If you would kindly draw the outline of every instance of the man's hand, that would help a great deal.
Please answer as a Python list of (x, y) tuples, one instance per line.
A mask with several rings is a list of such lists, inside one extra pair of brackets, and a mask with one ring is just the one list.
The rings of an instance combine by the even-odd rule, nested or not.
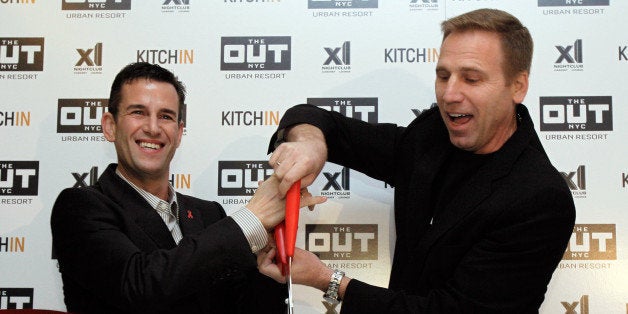
[(274, 173), (280, 181), (279, 188), (280, 193), (283, 197), (294, 182), (301, 179), (301, 186), (306, 187), (312, 184), (321, 171), (327, 159), (327, 148), (324, 136), (321, 130), (314, 126), (306, 124), (301, 124), (286, 129), (286, 139), (287, 141), (278, 146), (269, 159), (269, 163), (274, 169)]
[[(265, 181), (261, 182), (257, 190), (254, 195), (246, 206), (260, 221), (266, 230), (270, 232), (277, 224), (284, 220), (285, 214), (285, 198), (280, 194), (278, 189), (279, 185), (279, 180), (274, 174)], [(301, 189), (300, 207), (311, 206), (325, 202), (328, 198), (320, 196), (314, 196), (305, 189)]]
[[(315, 255), (308, 251), (296, 248), (292, 263), (292, 279), (294, 284), (300, 284), (313, 287), (322, 291), (326, 290), (333, 271), (329, 268)], [(281, 273), (281, 271), (273, 260), (276, 253), (276, 248), (269, 245), (269, 251), (263, 250), (259, 252), (257, 257), (258, 269), (261, 273), (275, 280), (280, 283), (285, 283), (286, 279)]]

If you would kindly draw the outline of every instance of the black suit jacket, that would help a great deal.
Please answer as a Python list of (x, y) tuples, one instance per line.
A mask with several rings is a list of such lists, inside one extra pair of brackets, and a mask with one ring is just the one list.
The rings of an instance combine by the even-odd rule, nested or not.
[(243, 233), (234, 220), (227, 216), (219, 203), (202, 200), (177, 193), (180, 222), (183, 238), (177, 246), (163, 220), (135, 190), (115, 173), (116, 164), (111, 164), (93, 187), (64, 189), (54, 204), (51, 219), (53, 246), (57, 256), (64, 286), (65, 301), (68, 311), (78, 313), (283, 313), (286, 287), (262, 275), (256, 269), (256, 260)]
[(442, 164), (453, 149), (447, 131), (437, 108), (430, 109), (418, 117), (406, 128), (390, 124), (372, 125), (308, 105), (299, 105), (287, 111), (279, 125), (280, 129), (299, 123), (308, 123), (319, 127), (326, 136), (329, 161), (350, 167), (394, 186), (396, 241), (389, 289), (379, 288), (354, 279), (350, 281), (342, 307), (342, 313), (537, 313), (552, 274), (563, 255), (575, 222), (575, 208), (571, 194), (564, 180), (551, 164), (536, 134), (527, 109), (522, 104), (517, 107), (519, 124), (515, 133), (491, 159), (477, 171), (451, 200), (430, 225), (431, 214), (427, 209), (431, 201), (433, 182)]

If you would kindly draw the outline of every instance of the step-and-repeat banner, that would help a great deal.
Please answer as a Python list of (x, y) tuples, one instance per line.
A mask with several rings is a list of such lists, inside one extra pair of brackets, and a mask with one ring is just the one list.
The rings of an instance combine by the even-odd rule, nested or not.
[[(50, 217), (52, 203), (63, 188), (91, 185), (116, 156), (113, 146), (101, 135), (100, 118), (107, 107), (109, 88), (115, 74), (128, 63), (142, 61), (159, 64), (175, 72), (188, 88), (184, 140), (172, 164), (170, 181), (179, 192), (217, 201), (230, 213), (247, 202), (256, 189), (258, 179), (271, 175), (266, 149), (269, 138), (284, 113), (291, 105), (307, 102), (370, 122), (394, 122), (405, 126), (417, 115), (434, 104), (434, 75), (441, 40), (440, 21), (476, 8), (491, 7), (509, 11), (529, 27), (535, 41), (530, 90), (525, 100), (540, 137), (553, 162), (571, 188), (577, 208), (577, 220), (569, 246), (549, 286), (541, 313), (628, 313), (628, 218), (626, 203), (628, 192), (628, 124), (626, 76), (628, 69), (628, 1), (612, 0), (215, 0), (0, 0), (0, 308), (30, 308), (64, 310), (61, 278), (51, 250)], [(328, 195), (329, 201), (312, 212), (302, 210), (297, 245), (319, 254), (326, 263), (374, 285), (387, 286), (395, 236), (392, 211), (393, 189), (360, 173), (329, 163), (310, 189), (315, 194)], [(297, 313), (334, 313), (340, 309), (323, 305), (320, 291), (299, 286), (295, 291)]]

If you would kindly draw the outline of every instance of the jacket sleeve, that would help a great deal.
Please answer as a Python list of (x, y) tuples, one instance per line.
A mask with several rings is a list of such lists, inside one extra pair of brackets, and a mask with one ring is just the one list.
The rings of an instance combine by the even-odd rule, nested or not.
[(253, 270), (257, 273), (255, 257), (251, 252), (244, 236), (235, 222), (230, 218), (225, 218), (207, 227), (200, 233), (184, 238), (177, 247), (168, 250), (155, 248), (151, 250), (140, 249), (135, 241), (139, 238), (147, 238), (133, 223), (121, 215), (122, 209), (115, 203), (103, 195), (92, 189), (66, 189), (60, 193), (54, 205), (51, 218), (53, 245), (57, 255), (61, 273), (86, 290), (102, 299), (126, 309), (136, 309), (144, 311), (166, 307), (172, 303), (196, 293), (203, 287), (211, 286), (243, 276), (247, 272)]
[(386, 123), (372, 124), (356, 119), (348, 118), (337, 112), (329, 111), (307, 104), (301, 104), (290, 108), (284, 115), (278, 127), (278, 131), (272, 136), (269, 145), (269, 152), (273, 151), (275, 147), (283, 141), (281, 137), (283, 130), (291, 126), (304, 123), (316, 126), (323, 132), (328, 148), (328, 161), (357, 170), (369, 176), (392, 184), (395, 163), (393, 158), (395, 153), (394, 148), (405, 128)]

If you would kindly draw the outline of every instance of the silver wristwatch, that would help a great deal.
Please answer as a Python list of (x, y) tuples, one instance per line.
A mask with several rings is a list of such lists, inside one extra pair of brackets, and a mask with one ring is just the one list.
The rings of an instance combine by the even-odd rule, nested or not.
[(334, 270), (327, 290), (323, 297), (326, 302), (334, 305), (340, 303), (338, 292), (339, 292), (340, 283), (345, 274), (343, 271), (338, 270)]

